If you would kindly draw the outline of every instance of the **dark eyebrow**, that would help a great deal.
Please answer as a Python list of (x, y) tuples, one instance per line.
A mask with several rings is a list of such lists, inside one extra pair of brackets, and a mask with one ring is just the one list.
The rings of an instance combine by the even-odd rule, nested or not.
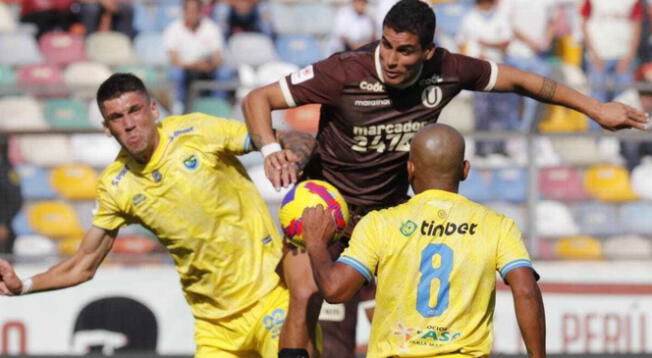
[(130, 106), (128, 110), (129, 113), (139, 110), (141, 107), (141, 105), (139, 104), (135, 104), (131, 106)]

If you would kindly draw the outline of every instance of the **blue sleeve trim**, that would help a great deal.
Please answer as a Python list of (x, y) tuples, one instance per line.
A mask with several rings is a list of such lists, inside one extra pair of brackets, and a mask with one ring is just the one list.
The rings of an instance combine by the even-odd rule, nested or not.
[(504, 280), (505, 280), (505, 276), (511, 271), (514, 269), (521, 267), (529, 267), (534, 270), (531, 261), (526, 259), (518, 259), (510, 262), (505, 265), (501, 268), (500, 273), (503, 279)]
[(251, 138), (249, 134), (247, 134), (244, 140), (243, 147), (243, 151), (244, 153), (248, 153), (251, 152), (252, 148), (252, 143)]
[(360, 273), (364, 277), (367, 282), (373, 282), (373, 275), (370, 269), (366, 265), (352, 257), (348, 256), (342, 256), (335, 262), (339, 262), (350, 266)]

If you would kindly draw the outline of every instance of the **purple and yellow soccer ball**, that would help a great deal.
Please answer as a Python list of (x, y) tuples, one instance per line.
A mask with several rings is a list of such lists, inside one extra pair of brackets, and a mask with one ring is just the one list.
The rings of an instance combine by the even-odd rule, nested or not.
[(348, 206), (340, 192), (332, 185), (324, 181), (310, 179), (296, 184), (285, 196), (281, 204), (279, 215), (279, 219), (286, 239), (298, 247), (304, 247), (303, 235), (303, 224), (301, 219), (304, 209), (308, 207), (314, 207), (320, 205), (334, 212), (336, 227), (336, 231), (333, 240), (339, 239), (343, 234), (349, 218)]

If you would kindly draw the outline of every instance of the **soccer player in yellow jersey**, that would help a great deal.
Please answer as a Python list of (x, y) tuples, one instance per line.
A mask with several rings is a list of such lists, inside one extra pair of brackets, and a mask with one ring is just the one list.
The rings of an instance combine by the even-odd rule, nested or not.
[(246, 126), (238, 121), (218, 118), (198, 113), (168, 117), (157, 123), (159, 113), (155, 102), (151, 101), (143, 83), (132, 74), (114, 74), (99, 87), (97, 98), (104, 120), (106, 132), (116, 138), (123, 148), (115, 161), (103, 172), (97, 187), (97, 206), (92, 226), (86, 234), (77, 253), (45, 272), (21, 281), (8, 262), (0, 260), (0, 294), (15, 295), (70, 287), (91, 279), (104, 257), (108, 254), (121, 226), (137, 222), (155, 233), (174, 259), (185, 297), (195, 318), (195, 340), (198, 345), (196, 357), (276, 357), (282, 326), (288, 310), (289, 295), (275, 271), (282, 255), (282, 240), (262, 198), (235, 155), (252, 150)]
[(328, 302), (343, 302), (350, 298), (361, 286), (377, 277), (376, 309), (373, 319), (367, 357), (487, 357), (490, 353), (493, 339), (492, 320), (494, 311), (496, 270), (512, 289), (517, 319), (530, 357), (545, 357), (545, 323), (543, 305), (534, 270), (518, 229), (512, 220), (457, 194), (459, 182), (467, 176), (470, 165), (464, 158), (464, 139), (456, 130), (446, 125), (434, 124), (425, 127), (416, 134), (411, 144), (408, 174), (416, 195), (406, 203), (387, 209), (369, 213), (356, 225), (348, 247), (336, 262), (332, 262), (326, 248), (334, 230), (333, 218), (323, 207), (307, 208), (303, 215), (304, 229), (303, 233), (317, 285)]

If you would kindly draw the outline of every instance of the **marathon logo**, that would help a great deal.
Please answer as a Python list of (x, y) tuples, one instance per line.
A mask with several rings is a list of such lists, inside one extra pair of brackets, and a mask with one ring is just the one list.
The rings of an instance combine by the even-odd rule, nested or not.
[(124, 178), (128, 171), (129, 170), (127, 165), (125, 165), (118, 174), (112, 181), (112, 185), (115, 186), (117, 186), (122, 179)]
[(171, 140), (181, 135), (193, 132), (195, 130), (194, 126), (192, 126), (187, 128), (175, 131), (170, 135), (169, 140)]
[(406, 123), (394, 123), (368, 126), (364, 127), (356, 126), (353, 127), (353, 133), (355, 136), (368, 135), (396, 134), (401, 133), (415, 133), (427, 124), (424, 122), (413, 122), (411, 121)]
[(420, 231), (422, 235), (427, 236), (437, 237), (448, 236), (455, 234), (465, 235), (466, 234), (475, 235), (478, 224), (468, 224), (470, 223), (457, 224), (450, 222), (445, 224), (441, 224), (435, 225), (435, 221), (426, 221), (424, 220), (421, 225)]
[(385, 86), (378, 82), (372, 83), (370, 83), (366, 81), (362, 81), (361, 83), (360, 81), (359, 88), (362, 90), (372, 92), (380, 93), (385, 91)]

